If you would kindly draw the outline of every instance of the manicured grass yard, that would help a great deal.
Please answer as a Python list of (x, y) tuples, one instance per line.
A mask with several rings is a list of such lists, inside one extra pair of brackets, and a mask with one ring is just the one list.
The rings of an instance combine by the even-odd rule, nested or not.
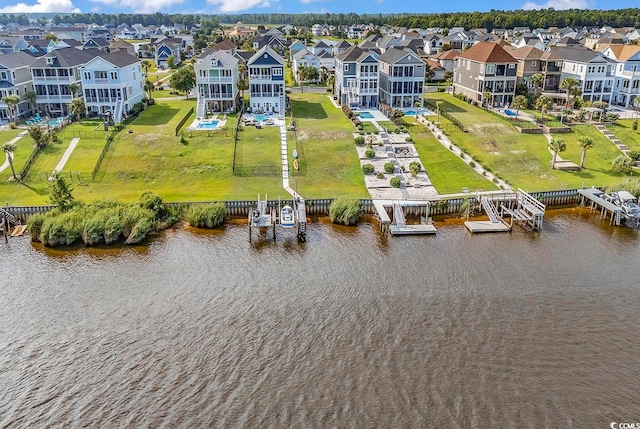
[(63, 169), (64, 172), (80, 172), (83, 180), (90, 180), (92, 172), (106, 142), (106, 138), (109, 133), (105, 132), (101, 122), (97, 121), (83, 121), (82, 124), (76, 123), (69, 125), (59, 134), (59, 138), (70, 141), (73, 137), (79, 137), (80, 139), (74, 151)]
[(630, 119), (624, 120), (618, 120), (615, 124), (607, 125), (607, 128), (619, 139), (632, 150), (640, 150), (640, 131), (633, 131), (632, 124), (634, 120)]
[[(18, 140), (14, 145), (13, 161), (16, 174), (18, 174), (21, 169), (33, 150), (33, 140), (27, 135)], [(0, 131), (0, 146), (14, 139), (20, 132), (25, 131), (22, 129), (9, 129)], [(4, 182), (11, 174), (10, 166), (0, 174), (0, 183)], [(0, 152), (0, 165), (4, 163), (6, 158), (4, 152)]]
[(574, 172), (551, 170), (550, 163), (552, 156), (547, 149), (547, 140), (543, 135), (521, 134), (508, 122), (459, 100), (448, 94), (436, 93), (425, 97), (433, 102), (439, 99), (443, 101), (443, 110), (447, 111), (464, 124), (469, 132), (463, 132), (441, 116), (443, 128), (453, 142), (466, 150), (477, 160), (510, 183), (529, 191), (539, 190), (569, 189), (584, 186), (602, 186), (619, 182), (623, 176), (610, 170), (611, 162), (617, 155), (612, 145), (601, 142), (599, 133), (590, 125), (574, 127), (574, 131), (569, 134), (558, 134), (553, 137), (564, 139), (567, 143), (567, 152), (561, 153), (560, 157), (579, 163), (581, 150), (577, 147), (577, 139), (583, 135), (589, 135), (596, 140), (596, 147), (587, 153), (586, 170)]
[[(300, 172), (293, 172), (290, 179), (291, 186), (306, 198), (331, 198), (342, 195), (348, 195), (360, 198), (368, 198), (369, 194), (366, 189), (353, 139), (355, 128), (347, 119), (340, 109), (336, 109), (327, 95), (307, 93), (303, 94), (290, 94), (291, 103), (296, 122)], [(292, 132), (288, 138), (290, 154), (295, 147)], [(294, 160), (291, 155), (290, 162)]]
[(473, 190), (493, 190), (497, 189), (493, 183), (476, 172), (456, 155), (442, 145), (423, 124), (407, 124), (420, 158), (433, 185), (440, 194), (460, 193), (464, 187)]

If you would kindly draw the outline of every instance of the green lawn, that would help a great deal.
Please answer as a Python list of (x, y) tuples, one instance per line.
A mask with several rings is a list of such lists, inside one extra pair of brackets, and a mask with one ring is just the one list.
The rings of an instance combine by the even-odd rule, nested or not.
[(412, 124), (407, 125), (421, 160), (433, 185), (440, 194), (459, 193), (464, 187), (473, 190), (494, 190), (498, 188), (493, 183), (476, 172), (456, 155), (441, 144), (426, 127), (420, 124)]
[[(14, 143), (13, 161), (16, 174), (20, 171), (31, 154), (33, 150), (33, 140), (27, 135), (26, 135)], [(0, 146), (14, 139), (20, 132), (25, 131), (22, 129), (11, 129), (0, 131)], [(0, 174), (0, 182), (4, 182), (7, 178), (11, 176), (11, 171), (10, 166)], [(4, 163), (6, 158), (4, 153), (0, 151), (0, 164)]]
[(76, 123), (69, 125), (61, 132), (58, 135), (60, 139), (71, 141), (75, 137), (80, 138), (79, 142), (65, 166), (63, 172), (80, 172), (84, 180), (89, 180), (92, 172), (106, 142), (106, 137), (109, 133), (105, 132), (102, 123), (98, 121), (83, 121), (82, 124)]
[(610, 170), (611, 161), (617, 156), (614, 146), (601, 141), (602, 136), (592, 125), (576, 126), (572, 133), (553, 135), (567, 141), (567, 152), (559, 155), (578, 163), (580, 159), (577, 139), (583, 135), (589, 135), (596, 140), (598, 146), (587, 154), (586, 170), (574, 172), (550, 170), (551, 155), (547, 149), (547, 141), (543, 135), (529, 134), (521, 134), (508, 122), (447, 94), (435, 93), (425, 97), (433, 102), (439, 99), (443, 101), (443, 110), (447, 111), (464, 124), (468, 132), (463, 132), (441, 116), (441, 120), (444, 130), (455, 144), (467, 150), (469, 154), (508, 182), (526, 190), (544, 190), (567, 189), (585, 186), (602, 186), (619, 182), (622, 176)]
[[(368, 198), (368, 193), (365, 186), (356, 149), (353, 142), (353, 133), (355, 129), (340, 109), (335, 108), (328, 97), (323, 94), (290, 94), (291, 103), (297, 126), (297, 149), (299, 154), (300, 171), (291, 173), (291, 186), (307, 198), (325, 198), (348, 195), (360, 198)], [(293, 132), (288, 136), (290, 155), (295, 146)], [(290, 162), (294, 162), (291, 156)]]
[(625, 120), (619, 120), (614, 124), (607, 125), (608, 129), (631, 150), (640, 150), (640, 131), (633, 131), (632, 124), (634, 120), (630, 119)]

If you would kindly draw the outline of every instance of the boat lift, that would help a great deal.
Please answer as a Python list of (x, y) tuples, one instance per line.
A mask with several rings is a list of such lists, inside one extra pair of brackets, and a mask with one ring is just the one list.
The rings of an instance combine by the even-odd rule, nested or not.
[(261, 199), (259, 194), (256, 207), (249, 211), (248, 217), (249, 235), (249, 242), (252, 238), (252, 229), (267, 231), (271, 230), (273, 241), (276, 242), (276, 226), (278, 225), (285, 229), (291, 229), (295, 228), (298, 241), (302, 242), (306, 242), (306, 208), (304, 200), (299, 196), (293, 200), (292, 205), (287, 204), (283, 205), (279, 200), (277, 209), (268, 206), (268, 202), (266, 194), (264, 200)]

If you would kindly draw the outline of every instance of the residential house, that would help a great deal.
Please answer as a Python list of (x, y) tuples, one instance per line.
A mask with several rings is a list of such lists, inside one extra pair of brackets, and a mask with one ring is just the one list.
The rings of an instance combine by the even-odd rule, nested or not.
[[(68, 112), (68, 106), (74, 97), (83, 97), (81, 78), (79, 68), (96, 56), (97, 51), (89, 50), (81, 50), (74, 48), (63, 48), (55, 49), (49, 53), (37, 59), (30, 67), (34, 90), (37, 95), (36, 101), (39, 111), (51, 117), (67, 116)], [(75, 85), (77, 93), (73, 94), (71, 85)]]
[(513, 57), (501, 46), (495, 43), (485, 42), (479, 42), (460, 54), (457, 59), (453, 74), (453, 80), (454, 92), (459, 92), (478, 102), (488, 102), (484, 98), (484, 92), (491, 93), (491, 99), (494, 106), (501, 106), (511, 103), (515, 94), (518, 60)]
[(582, 92), (582, 98), (587, 101), (611, 101), (615, 78), (615, 72), (617, 61), (608, 57), (601, 53), (593, 51), (583, 47), (553, 47), (550, 51), (562, 59), (562, 66), (560, 82), (567, 78), (573, 78), (579, 81)]
[(517, 83), (527, 85), (528, 92), (532, 92), (536, 89), (531, 80), (532, 76), (542, 71), (540, 60), (544, 52), (530, 45), (529, 46), (525, 46), (509, 51), (512, 56), (518, 60), (517, 73), (516, 72), (518, 78)]
[(347, 38), (352, 39), (360, 39), (364, 37), (366, 35), (367, 31), (363, 28), (359, 26), (350, 26), (347, 30)]
[(335, 57), (325, 51), (319, 51), (321, 52), (317, 55), (320, 60), (320, 65), (321, 69), (325, 69), (329, 72), (333, 72), (335, 68)]
[(323, 26), (319, 24), (314, 24), (311, 28), (311, 34), (316, 37), (319, 37), (323, 35)]
[(129, 54), (125, 51), (120, 51), (108, 53), (100, 50), (94, 50), (92, 59), (79, 67), (85, 106), (89, 115), (109, 115), (113, 121), (117, 123), (121, 122), (132, 109), (135, 104), (141, 102), (145, 96), (143, 74), (140, 61), (137, 57)]
[(37, 60), (25, 52), (18, 52), (0, 55), (0, 122), (11, 119), (11, 114), (9, 108), (1, 99), (10, 95), (19, 95), (20, 101), (15, 112), (18, 118), (31, 116), (34, 106), (25, 98), (25, 94), (33, 89), (31, 76), (29, 67)]
[(225, 39), (215, 44), (214, 49), (216, 51), (223, 51), (232, 56), (235, 56), (237, 52), (237, 45), (232, 42), (228, 39)]
[(154, 50), (154, 56), (157, 67), (165, 68), (169, 68), (168, 59), (169, 57), (173, 57), (174, 64), (178, 64), (182, 61), (183, 43), (182, 39), (170, 37), (162, 36), (151, 40), (150, 45)]
[(311, 82), (316, 82), (320, 81), (321, 71), (321, 67), (322, 67), (320, 59), (316, 54), (307, 49), (300, 51), (293, 55), (292, 67), (292, 71), (296, 81), (300, 82), (300, 71), (301, 67), (312, 67), (318, 71), (318, 78)]
[(36, 40), (31, 40), (28, 42), (30, 47), (26, 49), (33, 54), (36, 53), (39, 55), (41, 53), (48, 53), (57, 47), (56, 42), (50, 39), (38, 39)]
[(27, 41), (20, 37), (14, 36), (0, 36), (0, 54), (8, 53), (17, 52), (27, 49), (29, 45)]
[(253, 29), (248, 27), (243, 26), (242, 22), (238, 21), (234, 28), (226, 34), (230, 37), (245, 37), (252, 36), (256, 34), (256, 30)]
[(111, 42), (109, 46), (109, 50), (112, 52), (123, 51), (127, 52), (130, 55), (136, 55), (135, 49), (134, 45), (121, 39), (117, 39), (112, 42)]
[(379, 100), (379, 72), (378, 53), (373, 50), (367, 50), (355, 45), (345, 51), (335, 56), (336, 64), (335, 71), (334, 94), (340, 104), (346, 104), (351, 107), (377, 107)]
[(232, 112), (236, 110), (239, 102), (239, 93), (238, 84), (240, 79), (238, 66), (239, 62), (237, 58), (225, 51), (211, 48), (204, 51), (197, 59), (194, 66), (196, 76), (197, 102), (197, 116), (203, 117), (207, 112)]
[(80, 49), (86, 50), (87, 49), (97, 49), (106, 52), (110, 52), (110, 42), (103, 38), (99, 37), (93, 37), (88, 39), (81, 45)]
[(254, 54), (248, 61), (247, 66), (249, 73), (250, 107), (255, 112), (274, 112), (284, 116), (286, 107), (285, 90), (284, 69), (285, 61), (280, 55), (269, 46), (265, 46)]
[(89, 39), (100, 38), (105, 40), (109, 43), (113, 41), (113, 36), (111, 32), (107, 28), (101, 27), (90, 27), (85, 31), (83, 39), (84, 41), (88, 41)]
[(429, 71), (431, 75), (428, 81), (434, 82), (443, 81), (446, 79), (445, 76), (446, 71), (444, 67), (442, 67), (438, 61), (428, 58), (425, 61), (429, 67)]
[(467, 49), (476, 43), (478, 36), (477, 34), (469, 31), (462, 31), (454, 33), (450, 31), (448, 35), (443, 38), (443, 43), (448, 45), (455, 49), (461, 50), (465, 50)]
[(55, 34), (58, 39), (74, 39), (80, 42), (84, 42), (84, 35), (86, 30), (87, 30), (86, 26), (81, 25), (79, 26), (52, 26), (49, 28), (49, 32)]
[(324, 40), (320, 40), (313, 46), (310, 49), (314, 54), (318, 55), (322, 52), (326, 52), (327, 54), (332, 55), (333, 50), (332, 46), (328, 45)]
[(520, 36), (512, 43), (513, 47), (518, 48), (522, 48), (528, 46), (530, 46), (542, 51), (546, 48), (546, 44), (541, 37), (532, 33), (528, 33)]
[(640, 46), (636, 45), (623, 45), (617, 44), (603, 47), (602, 53), (609, 58), (619, 62), (615, 66), (615, 82), (612, 96), (611, 103), (627, 107), (634, 106), (640, 94)]
[(448, 71), (453, 72), (455, 65), (455, 61), (461, 52), (459, 50), (451, 49), (450, 50), (442, 51), (436, 54), (429, 57), (430, 59), (439, 62), (440, 66), (444, 68), (445, 72)]
[(302, 41), (298, 40), (294, 40), (289, 47), (289, 51), (290, 59), (292, 59), (293, 55), (296, 53), (306, 49), (305, 45)]
[(412, 107), (417, 103), (421, 103), (423, 99), (423, 88), (425, 77), (425, 62), (413, 51), (407, 48), (398, 47), (385, 50), (378, 58), (379, 68), (379, 101), (393, 108), (403, 108)]
[(444, 43), (444, 37), (441, 35), (436, 33), (432, 33), (427, 35), (424, 39), (424, 49), (427, 54), (432, 55), (438, 53), (442, 47)]
[(540, 70), (544, 77), (544, 80), (542, 88), (543, 94), (551, 96), (553, 98), (557, 98), (557, 92), (558, 92), (561, 79), (562, 69), (562, 59), (551, 50), (546, 50), (540, 57)]
[(270, 34), (266, 33), (261, 35), (255, 36), (252, 41), (252, 45), (253, 49), (257, 51), (266, 46), (268, 46), (275, 51), (280, 55), (284, 55), (285, 52), (291, 44), (290, 40), (280, 35), (276, 34)]
[(333, 46), (333, 55), (336, 56), (339, 54), (344, 52), (352, 46), (353, 45), (345, 40), (343, 40), (337, 44)]

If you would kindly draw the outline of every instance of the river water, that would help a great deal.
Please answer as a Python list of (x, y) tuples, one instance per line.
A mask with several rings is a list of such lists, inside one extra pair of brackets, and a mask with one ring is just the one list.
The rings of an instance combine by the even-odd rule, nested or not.
[(310, 224), (308, 242), (299, 245), (291, 233), (279, 231), (277, 242), (249, 243), (246, 226), (230, 225), (221, 231), (170, 230), (141, 248), (54, 250), (33, 246), (27, 239), (14, 239), (0, 248), (0, 427), (262, 427), (607, 428), (611, 422), (640, 422), (640, 234), (635, 230), (612, 226), (581, 209), (557, 211), (546, 218), (542, 234), (531, 234), (516, 229), (512, 234), (471, 236), (460, 223), (439, 223), (436, 237), (384, 238), (371, 223), (354, 228), (335, 227), (323, 221)]

